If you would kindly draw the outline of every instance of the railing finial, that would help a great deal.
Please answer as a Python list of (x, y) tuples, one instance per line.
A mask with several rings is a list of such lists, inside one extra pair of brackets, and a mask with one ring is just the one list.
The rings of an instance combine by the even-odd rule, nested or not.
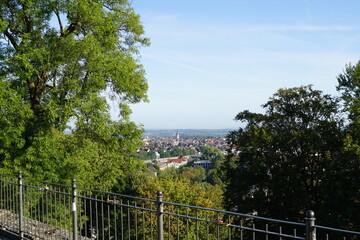
[(314, 211), (310, 210), (307, 210), (305, 214), (306, 228), (306, 240), (316, 240), (316, 235), (315, 220), (316, 220)]
[(306, 218), (315, 218), (315, 214), (314, 211), (310, 210), (307, 210), (306, 213)]
[(163, 196), (163, 192), (160, 190), (159, 190), (156, 192), (157, 196), (158, 197), (162, 197)]

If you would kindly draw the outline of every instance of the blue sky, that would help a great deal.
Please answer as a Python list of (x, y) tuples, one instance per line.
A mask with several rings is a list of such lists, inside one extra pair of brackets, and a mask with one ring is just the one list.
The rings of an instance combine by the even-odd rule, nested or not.
[(346, 63), (356, 63), (360, 58), (360, 1), (336, 1), (326, 0), (309, 1), (292, 0), (276, 1), (255, 0), (249, 1), (237, 0), (226, 0), (222, 1), (204, 0), (133, 0), (132, 5), (140, 16), (147, 35), (151, 40), (151, 47), (141, 49), (141, 61), (144, 66), (149, 86), (148, 92), (150, 103), (141, 103), (132, 106), (133, 111), (132, 120), (148, 129), (159, 128), (163, 129), (204, 128), (210, 129), (227, 128), (238, 128), (241, 124), (233, 120), (237, 113), (244, 110), (263, 112), (261, 105), (280, 88), (313, 84), (315, 89), (321, 90), (325, 93), (336, 94), (335, 87), (337, 83), (336, 76), (343, 71)]

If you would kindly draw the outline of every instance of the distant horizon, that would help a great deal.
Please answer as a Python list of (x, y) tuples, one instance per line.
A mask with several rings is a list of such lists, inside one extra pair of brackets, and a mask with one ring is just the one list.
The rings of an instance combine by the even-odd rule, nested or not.
[(227, 128), (225, 129), (144, 129), (144, 133), (141, 135), (148, 137), (174, 137), (179, 133), (181, 138), (182, 137), (225, 137), (231, 131), (233, 131), (237, 129)]
[(236, 128), (144, 128), (144, 130), (234, 130), (238, 128)]

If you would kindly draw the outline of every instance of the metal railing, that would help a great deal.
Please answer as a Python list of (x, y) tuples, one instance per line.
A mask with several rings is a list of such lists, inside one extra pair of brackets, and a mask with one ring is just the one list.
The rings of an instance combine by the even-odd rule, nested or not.
[(360, 239), (360, 232), (350, 231), (315, 225), (315, 217), (313, 211), (307, 211), (303, 223), (286, 221), (239, 213), (163, 201), (163, 196), (161, 191), (156, 192), (156, 199), (149, 199), (81, 188), (77, 187), (74, 179), (71, 186), (23, 178), (20, 171), (19, 176), (0, 175), (0, 228), (1, 232), (20, 239), (71, 239), (75, 240), (100, 239), (105, 240), (130, 239), (155, 239), (159, 240), (170, 239), (241, 239), (248, 240), (263, 239), (267, 240), (278, 239), (301, 239), (305, 240), (334, 239), (352, 240)]

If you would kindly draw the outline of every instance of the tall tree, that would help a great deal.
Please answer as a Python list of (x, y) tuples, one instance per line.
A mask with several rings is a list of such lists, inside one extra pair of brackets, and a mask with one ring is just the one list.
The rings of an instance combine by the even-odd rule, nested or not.
[(338, 79), (337, 77), (338, 83), (337, 90), (341, 93), (341, 97), (344, 102), (344, 111), (348, 114), (349, 124), (349, 128), (352, 136), (356, 136), (357, 139), (360, 139), (360, 100), (359, 102), (360, 96), (360, 60), (356, 65), (347, 64), (342, 74), (339, 74)]
[(327, 179), (327, 172), (331, 171), (330, 166), (341, 150), (343, 138), (342, 127), (342, 121), (338, 112), (338, 101), (330, 96), (324, 94), (320, 91), (313, 90), (311, 86), (278, 90), (263, 107), (267, 111), (263, 114), (254, 113), (247, 111), (240, 112), (235, 119), (246, 123), (245, 127), (229, 133), (228, 138), (230, 146), (230, 152), (224, 165), (226, 169), (228, 180), (227, 190), (225, 196), (225, 203), (229, 209), (235, 208), (242, 212), (252, 213), (256, 211), (259, 215), (290, 220), (303, 220), (304, 213), (308, 208), (317, 211), (320, 205), (328, 196), (321, 193), (322, 186)]
[[(358, 230), (360, 227), (360, 165), (360, 61), (355, 64), (356, 65), (347, 64), (343, 73), (338, 75), (338, 84), (337, 89), (341, 94), (344, 106), (344, 110), (348, 117), (348, 125), (346, 129), (346, 134), (343, 152), (343, 157), (336, 170), (332, 172), (331, 176), (336, 183), (330, 186), (338, 195), (345, 196), (341, 204), (348, 206), (341, 211), (338, 206), (340, 202), (332, 198), (332, 201), (326, 207), (338, 210), (334, 216), (340, 216), (337, 224), (342, 224), (341, 220), (346, 218), (346, 222), (350, 222), (347, 227)], [(343, 181), (339, 181), (340, 178)]]
[[(113, 161), (110, 165), (119, 165), (126, 155), (133, 150), (141, 132), (135, 124), (130, 121), (131, 110), (128, 105), (141, 101), (147, 101), (147, 84), (142, 66), (139, 62), (139, 47), (148, 45), (149, 41), (144, 36), (144, 31), (139, 18), (127, 0), (60, 0), (56, 1), (40, 0), (2, 0), (0, 4), (0, 83), (3, 87), (0, 102), (1, 120), (7, 123), (0, 126), (2, 135), (0, 139), (8, 144), (0, 146), (0, 159), (3, 165), (10, 166), (15, 163), (17, 169), (23, 169), (32, 164), (31, 158), (47, 161), (52, 158), (60, 162), (72, 154), (74, 159), (85, 149), (71, 150), (54, 143), (49, 145), (45, 143), (51, 139), (63, 138), (63, 144), (69, 136), (60, 136), (66, 128), (71, 128), (79, 146), (83, 146), (87, 140), (97, 146), (92, 149), (97, 149), (96, 157), (101, 163), (105, 159)], [(117, 100), (120, 111), (120, 121), (112, 121), (110, 117), (110, 109), (107, 99)], [(16, 145), (17, 151), (9, 151), (9, 144)], [(63, 152), (54, 154), (57, 148)], [(10, 123), (18, 119), (18, 124)]]

